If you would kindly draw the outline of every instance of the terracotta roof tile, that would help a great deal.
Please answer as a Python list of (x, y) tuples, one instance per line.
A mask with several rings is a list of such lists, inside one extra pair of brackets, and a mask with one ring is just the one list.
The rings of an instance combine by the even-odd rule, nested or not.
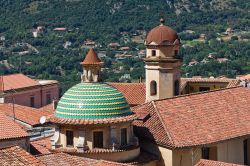
[(31, 141), (30, 143), (32, 147), (33, 148), (40, 154), (50, 154), (51, 144), (50, 137), (46, 137), (44, 138), (43, 138), (36, 140)]
[(37, 156), (37, 158), (47, 165), (52, 166), (70, 166), (74, 165), (83, 166), (89, 165), (87, 166), (131, 166), (130, 164), (114, 162), (111, 161), (101, 160), (92, 159), (84, 157), (80, 157), (72, 155), (65, 153), (52, 153), (54, 154), (41, 155)]
[(146, 88), (144, 83), (122, 83), (108, 82), (108, 83), (117, 89), (121, 92), (122, 92), (127, 101), (130, 105), (136, 105), (145, 103), (146, 97)]
[(50, 166), (71, 166), (75, 165), (80, 166), (93, 165), (91, 164), (96, 163), (99, 161), (83, 157), (74, 156), (64, 153), (52, 153), (54, 154), (49, 154), (37, 156), (37, 158), (47, 165)]
[[(146, 99), (146, 88), (145, 83), (122, 83), (108, 82), (108, 83), (116, 88), (121, 92), (122, 92), (126, 99), (130, 105), (137, 105), (145, 103)], [(236, 79), (217, 78), (181, 78), (181, 82), (180, 87), (181, 91), (186, 87), (187, 83), (191, 82), (194, 83), (196, 82), (197, 83), (203, 82), (210, 83), (216, 82), (227, 83), (227, 87), (234, 87), (240, 84), (240, 80)]]
[(172, 146), (173, 143), (172, 143), (168, 134), (164, 127), (164, 125), (161, 120), (156, 111), (155, 110), (154, 104), (151, 102), (140, 105), (132, 108), (132, 111), (134, 111), (140, 119), (133, 121), (134, 129), (136, 135), (141, 139), (146, 139), (157, 143), (161, 145), (170, 146)]
[[(40, 124), (39, 121), (39, 120), (41, 117), (42, 116), (47, 116), (53, 114), (49, 111), (42, 110), (44, 111), (42, 111), (38, 109), (30, 107), (20, 105), (16, 104), (14, 106), (15, 113), (15, 117), (16, 119), (32, 126)], [(11, 117), (13, 117), (13, 104), (11, 103), (3, 103), (1, 104), (0, 105), (0, 112), (3, 112), (6, 116)]]
[(112, 118), (94, 119), (77, 119), (61, 118), (54, 115), (48, 116), (48, 122), (51, 122), (56, 124), (60, 124), (77, 125), (82, 125), (101, 124), (105, 124), (118, 123), (132, 121), (138, 117), (134, 114), (131, 115), (125, 116)]
[[(134, 122), (137, 129), (147, 127), (143, 130), (148, 130), (152, 137), (156, 138), (157, 143), (161, 143), (166, 146), (175, 147), (184, 147), (208, 144), (248, 135), (250, 134), (250, 89), (239, 87), (231, 88), (187, 95), (175, 97), (168, 99), (155, 101), (139, 106), (133, 108), (134, 113), (146, 112), (151, 112), (152, 115), (144, 121), (138, 121)], [(161, 127), (156, 126), (155, 123), (159, 123)], [(140, 130), (136, 133), (142, 134)], [(154, 132), (157, 128), (158, 132)], [(165, 140), (164, 142), (160, 142), (161, 140)]]
[(87, 65), (86, 64), (88, 65), (89, 64), (100, 64), (101, 62), (101, 61), (96, 53), (93, 48), (90, 48), (90, 49), (85, 58), (81, 64)]
[(206, 160), (202, 159), (194, 166), (243, 166), (241, 165), (231, 163), (227, 163), (218, 161)]
[(8, 117), (6, 116), (1, 112), (0, 113), (0, 140), (7, 139), (18, 138), (27, 137), (28, 135), (29, 134), (25, 131), (16, 123)]
[(19, 166), (23, 165), (30, 166), (45, 166), (41, 161), (27, 152), (23, 149), (18, 146), (14, 146), (12, 147), (11, 147), (0, 149), (0, 165), (3, 166), (11, 166), (9, 165), (15, 166), (13, 165)]
[(53, 103), (46, 105), (40, 108), (39, 109), (39, 110), (53, 113), (55, 112), (53, 105)]
[(11, 74), (9, 75), (5, 75), (1, 76), (3, 77), (3, 85), (4, 91), (5, 91), (13, 89), (17, 89), (29, 87), (34, 86), (36, 86), (40, 84), (36, 81), (22, 74)]

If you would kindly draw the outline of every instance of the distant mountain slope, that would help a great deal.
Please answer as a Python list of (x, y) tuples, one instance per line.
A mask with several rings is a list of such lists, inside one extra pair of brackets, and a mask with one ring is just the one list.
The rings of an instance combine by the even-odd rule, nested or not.
[(50, 28), (55, 27), (79, 28), (86, 37), (103, 38), (109, 39), (114, 37), (121, 31), (132, 31), (138, 29), (143, 29), (147, 30), (153, 26), (156, 25), (161, 15), (165, 16), (168, 24), (180, 31), (188, 27), (196, 27), (194, 25), (219, 23), (222, 24), (234, 24), (231, 26), (246, 26), (246, 16), (249, 19), (250, 2), (243, 0), (159, 0), (59, 0), (55, 1), (43, 0), (37, 1), (31, 0), (9, 1), (10, 0), (0, 2), (0, 33), (6, 32), (12, 37), (18, 37), (22, 33), (27, 33), (35, 23), (44, 25)]
[[(138, 53), (139, 50), (144, 51), (145, 45), (132, 42), (134, 38), (134, 35), (137, 30), (143, 34), (154, 26), (159, 25), (159, 17), (164, 16), (167, 24), (176, 30), (179, 34), (182, 40), (182, 44), (187, 46), (182, 48), (181, 53), (183, 57), (182, 76), (189, 76), (197, 75), (208, 76), (217, 76), (224, 75), (232, 77), (238, 74), (242, 74), (250, 72), (250, 56), (249, 52), (250, 48), (250, 1), (248, 0), (0, 0), (0, 74), (13, 73), (20, 71), (26, 74), (42, 79), (58, 79), (61, 83), (62, 91), (79, 82), (81, 69), (79, 62), (83, 60), (87, 50), (82, 47), (87, 38), (97, 43), (97, 53), (101, 50), (107, 55), (104, 59), (104, 67), (109, 70), (102, 72), (104, 81), (116, 81), (126, 74), (131, 74), (132, 79), (136, 80), (140, 77), (144, 77), (144, 65), (142, 59), (134, 58)], [(229, 42), (221, 42), (216, 39), (229, 27), (236, 30), (239, 36), (233, 36), (233, 40)], [(119, 42), (120, 46), (125, 46), (131, 49), (127, 52), (123, 52), (118, 48), (114, 50), (106, 47), (111, 42)], [(38, 25), (43, 26), (45, 30), (39, 37), (35, 38), (32, 35), (32, 28)], [(121, 52), (132, 56), (132, 58), (128, 58), (123, 62), (116, 63), (114, 60), (116, 54), (121, 54)], [(227, 63), (218, 63), (216, 59), (209, 59), (208, 63), (207, 56), (211, 53), (216, 53), (217, 58), (228, 58)], [(206, 40), (200, 42), (194, 39), (199, 38), (200, 34), (206, 34)], [(53, 28), (66, 28), (66, 31), (54, 31)], [(246, 41), (238, 40), (242, 34), (246, 37)], [(196, 62), (198, 65), (189, 65), (190, 62)], [(142, 35), (140, 40), (145, 37)], [(128, 35), (125, 38), (123, 34)]]

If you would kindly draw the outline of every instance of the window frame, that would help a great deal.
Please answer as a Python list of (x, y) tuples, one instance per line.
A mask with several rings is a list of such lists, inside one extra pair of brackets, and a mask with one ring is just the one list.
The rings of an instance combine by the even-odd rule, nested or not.
[(156, 96), (157, 94), (157, 82), (154, 80), (153, 79), (150, 83), (150, 95), (152, 96)]
[[(120, 131), (120, 140), (121, 146), (124, 146), (128, 144), (128, 138), (127, 140), (128, 132), (127, 128), (121, 128)], [(124, 132), (125, 134), (124, 136), (123, 133), (124, 129), (126, 131)]]
[(151, 50), (151, 55), (152, 57), (156, 57), (156, 50)]
[(33, 107), (34, 109), (35, 105), (35, 96), (30, 96), (30, 107)]
[[(46, 93), (46, 103), (47, 105), (52, 103), (51, 97), (51, 93)], [(48, 94), (49, 96), (49, 101), (48, 98)]]
[[(92, 137), (93, 135), (92, 139), (93, 138), (92, 140), (92, 144), (93, 148), (104, 148), (104, 132), (101, 130), (95, 130), (97, 131), (93, 131)], [(95, 139), (96, 141), (95, 137), (95, 133), (102, 133), (102, 141), (101, 146), (97, 145), (99, 146), (96, 146), (95, 142), (96, 144)]]
[[(65, 133), (66, 137), (66, 147), (74, 147), (74, 131), (73, 130), (69, 130), (67, 129)], [(69, 139), (69, 137), (67, 133), (71, 133), (72, 134), (72, 138)], [(67, 144), (70, 142), (72, 142), (72, 144)], [(70, 136), (71, 136), (71, 135), (70, 134)], [(70, 140), (70, 141), (69, 142), (69, 140)]]

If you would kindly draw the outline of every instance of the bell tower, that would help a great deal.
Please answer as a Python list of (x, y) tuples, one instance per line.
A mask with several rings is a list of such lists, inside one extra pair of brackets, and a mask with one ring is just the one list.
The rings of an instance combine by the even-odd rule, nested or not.
[(93, 48), (90, 48), (90, 49), (85, 58), (81, 63), (83, 66), (83, 74), (81, 76), (81, 82), (98, 82), (100, 79), (100, 72), (102, 63), (98, 56), (97, 55)]
[(179, 56), (180, 40), (177, 34), (174, 30), (169, 27), (164, 25), (165, 20), (162, 17), (160, 20), (160, 25), (154, 28), (149, 32), (145, 41), (146, 49), (146, 57), (144, 60), (145, 64), (146, 76), (146, 101), (150, 101), (154, 100), (167, 98), (172, 97), (179, 94), (180, 78), (180, 73), (181, 59)]

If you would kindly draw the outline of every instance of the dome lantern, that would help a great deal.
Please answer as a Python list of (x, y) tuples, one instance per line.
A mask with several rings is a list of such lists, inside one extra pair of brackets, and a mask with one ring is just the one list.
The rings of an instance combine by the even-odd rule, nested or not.
[(91, 48), (90, 49), (87, 54), (85, 58), (81, 63), (83, 66), (83, 73), (81, 77), (81, 82), (98, 82), (100, 79), (100, 72), (102, 63), (98, 56), (94, 50), (95, 49)]

